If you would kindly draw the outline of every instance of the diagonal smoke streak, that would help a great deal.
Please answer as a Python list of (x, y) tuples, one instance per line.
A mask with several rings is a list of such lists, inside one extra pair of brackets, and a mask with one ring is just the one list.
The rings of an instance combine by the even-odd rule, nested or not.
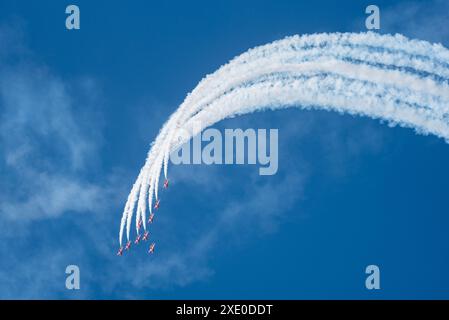
[[(294, 36), (252, 49), (235, 58), (201, 81), (164, 125), (148, 153), (147, 159), (128, 197), (121, 222), (119, 238), (121, 246), (125, 225), (128, 241), (131, 227), (131, 220), (137, 203), (136, 226), (142, 218), (144, 229), (147, 201), (151, 213), (153, 196), (157, 199), (160, 173), (162, 169), (167, 178), (169, 154), (205, 128), (226, 118), (267, 109), (277, 109), (295, 106), (305, 109), (314, 108), (365, 116), (412, 128), (419, 133), (435, 135), (449, 141), (449, 50), (440, 45), (418, 40), (410, 40), (400, 35), (391, 36), (372, 33), (337, 33), (300, 36)], [(190, 134), (177, 140), (180, 130)], [(195, 123), (200, 123), (202, 128), (193, 130)]]

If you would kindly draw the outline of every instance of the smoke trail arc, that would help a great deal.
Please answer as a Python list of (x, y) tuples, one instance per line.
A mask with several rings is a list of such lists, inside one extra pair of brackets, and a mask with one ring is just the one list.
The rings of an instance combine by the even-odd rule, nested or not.
[[(158, 198), (158, 187), (161, 170), (167, 178), (169, 155), (201, 130), (227, 118), (258, 111), (295, 107), (306, 109), (319, 109), (369, 117), (412, 129), (421, 134), (432, 134), (449, 141), (449, 51), (441, 45), (418, 40), (412, 40), (400, 35), (382, 35), (374, 33), (332, 33), (289, 37), (269, 44), (251, 49), (231, 61), (203, 79), (165, 123), (151, 147), (144, 165), (128, 197), (121, 220), (119, 239), (121, 245), (125, 227), (128, 241), (132, 216), (136, 211), (136, 224), (143, 219), (145, 229), (145, 213), (152, 210), (153, 198)], [(196, 122), (202, 123), (201, 129), (192, 130)], [(181, 131), (190, 133), (178, 140)]]

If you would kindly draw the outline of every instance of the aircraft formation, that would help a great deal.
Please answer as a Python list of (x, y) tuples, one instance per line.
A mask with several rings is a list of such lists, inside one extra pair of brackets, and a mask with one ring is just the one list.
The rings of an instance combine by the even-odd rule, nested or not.
[[(139, 221), (137, 228), (138, 228), (139, 232), (135, 240), (134, 239), (134, 244), (138, 245), (141, 241), (147, 241), (149, 237), (150, 236), (149, 231), (145, 231), (143, 235), (143, 237), (140, 233), (140, 229), (142, 225), (142, 221)], [(124, 250), (128, 251), (131, 247), (131, 241), (128, 241), (126, 245), (120, 247), (117, 253), (117, 256), (122, 256), (124, 252)], [(149, 247), (148, 253), (153, 255), (156, 246), (155, 242), (152, 242)], [(154, 213), (150, 213), (148, 220), (148, 224), (152, 224), (154, 219)], [(154, 210), (158, 210), (160, 206), (160, 200), (158, 199), (154, 205)], [(170, 182), (166, 179), (163, 186), (165, 190), (166, 188), (167, 190), (169, 183)]]

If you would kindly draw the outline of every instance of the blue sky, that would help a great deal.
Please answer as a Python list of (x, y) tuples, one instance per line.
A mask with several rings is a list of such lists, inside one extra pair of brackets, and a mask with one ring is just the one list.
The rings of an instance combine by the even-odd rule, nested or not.
[[(390, 127), (373, 120), (318, 111), (288, 110), (248, 115), (218, 123), (217, 128), (279, 128), (279, 172), (274, 176), (260, 176), (254, 166), (182, 166), (170, 168), (172, 184), (166, 193), (152, 235), (158, 244), (156, 256), (149, 257), (143, 248), (136, 248), (122, 258), (115, 257), (120, 216), (128, 193), (144, 161), (148, 148), (166, 118), (172, 113), (202, 77), (249, 48), (294, 34), (342, 31), (364, 31), (366, 1), (228, 1), (205, 1), (158, 3), (143, 1), (75, 1), (81, 11), (81, 30), (65, 30), (65, 6), (71, 3), (5, 1), (0, 6), (0, 298), (130, 299), (197, 298), (449, 298), (449, 168), (449, 146), (436, 137), (415, 135), (412, 130)], [(399, 33), (449, 45), (448, 17), (449, 1), (376, 1), (381, 9), (381, 33)], [(81, 267), (81, 290), (71, 292), (65, 288), (65, 267), (71, 263)], [(381, 269), (381, 291), (365, 290), (365, 266), (376, 263)]]

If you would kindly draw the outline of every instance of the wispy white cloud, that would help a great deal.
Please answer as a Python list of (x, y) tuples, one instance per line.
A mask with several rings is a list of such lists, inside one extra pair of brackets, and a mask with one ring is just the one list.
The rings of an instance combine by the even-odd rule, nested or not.
[[(2, 176), (0, 199), (0, 214), (4, 217), (26, 219), (61, 215), (65, 212), (74, 211), (84, 212), (97, 210), (105, 205), (107, 198), (113, 190), (102, 182), (89, 180), (86, 176), (86, 172), (96, 160), (101, 143), (101, 129), (92, 114), (87, 122), (83, 114), (95, 106), (96, 101), (90, 98), (96, 86), (92, 79), (74, 79), (67, 81), (56, 76), (44, 65), (40, 65), (22, 55), (16, 50), (7, 55), (9, 47), (2, 46), (2, 58), (0, 66), (0, 169)], [(0, 37), (10, 39), (13, 31), (0, 29)], [(77, 96), (70, 93), (73, 88), (77, 90)], [(77, 104), (81, 104), (83, 108), (76, 108)]]
[(445, 44), (449, 44), (449, 29), (447, 26), (449, 19), (449, 0), (431, 0), (429, 1), (405, 1), (381, 11), (381, 26), (382, 32), (395, 33), (401, 33), (407, 36)]
[[(102, 142), (101, 122), (97, 115), (99, 104), (97, 98), (101, 95), (94, 80), (88, 77), (67, 79), (59, 76), (31, 53), (23, 41), (20, 25), (0, 26), (0, 228), (0, 298), (50, 298), (71, 296), (64, 286), (64, 272), (66, 264), (86, 262), (86, 243), (92, 241), (90, 230), (98, 229), (108, 209), (115, 206), (120, 197), (123, 175), (121, 171), (103, 172), (99, 165)], [(63, 229), (73, 213), (88, 214), (92, 221), (81, 226), (74, 224), (68, 228), (79, 228), (81, 232), (72, 238), (65, 229), (65, 236), (55, 242), (55, 234)], [(104, 254), (104, 248), (100, 246), (97, 251), (100, 256)], [(86, 296), (88, 291), (81, 291), (76, 297)], [(50, 225), (44, 228), (35, 227), (41, 223)]]

